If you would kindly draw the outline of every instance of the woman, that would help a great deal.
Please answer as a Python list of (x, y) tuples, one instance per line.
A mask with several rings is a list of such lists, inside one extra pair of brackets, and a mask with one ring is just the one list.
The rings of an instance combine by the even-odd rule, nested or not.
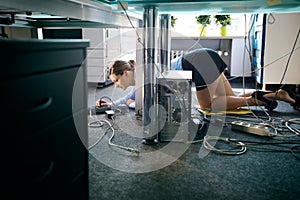
[[(116, 87), (118, 87), (122, 89), (122, 90), (126, 90), (129, 86), (135, 86), (134, 72), (135, 62), (136, 61), (131, 60), (127, 62), (122, 60), (118, 60), (114, 62), (109, 71), (109, 77)], [(113, 102), (114, 105), (117, 106), (121, 104), (125, 104), (130, 108), (134, 108), (135, 106), (135, 88), (133, 87), (131, 91), (125, 97)], [(96, 101), (96, 106), (110, 106), (113, 104), (100, 99), (100, 100)]]
[(290, 103), (295, 109), (299, 108), (300, 101), (299, 96), (293, 95), (291, 91), (287, 91), (283, 89), (279, 89), (277, 92), (257, 91), (239, 96), (234, 93), (229, 82), (224, 74), (224, 70), (228, 67), (227, 66), (215, 50), (206, 48), (198, 49), (186, 53), (171, 62), (171, 70), (191, 70), (193, 73), (192, 81), (195, 83), (197, 100), (201, 108), (205, 108), (219, 110), (232, 110), (240, 107), (249, 106), (265, 106), (267, 109), (272, 110), (278, 106), (276, 100), (281, 100)]
[[(223, 72), (227, 67), (227, 66), (217, 52), (211, 49), (206, 48), (198, 49), (185, 53), (181, 56), (171, 61), (171, 70), (191, 70), (193, 75), (192, 80), (195, 84), (196, 88), (196, 94), (198, 102), (201, 108), (220, 110), (232, 110), (240, 107), (249, 106), (264, 106), (271, 111), (277, 107), (277, 99), (291, 104), (297, 110), (300, 106), (300, 97), (296, 95), (292, 95), (293, 93), (289, 90), (280, 89), (276, 92), (268, 91), (257, 91), (250, 93), (239, 95), (235, 94), (229, 82)], [(115, 86), (124, 90), (129, 86), (135, 86), (134, 73), (134, 69), (131, 64), (124, 61), (116, 61), (110, 70), (109, 75), (110, 79), (114, 82)], [(127, 104), (135, 100), (130, 98), (129, 98), (126, 104)], [(107, 105), (107, 103), (103, 101), (103, 105)], [(97, 105), (99, 105), (99, 101), (97, 101)]]

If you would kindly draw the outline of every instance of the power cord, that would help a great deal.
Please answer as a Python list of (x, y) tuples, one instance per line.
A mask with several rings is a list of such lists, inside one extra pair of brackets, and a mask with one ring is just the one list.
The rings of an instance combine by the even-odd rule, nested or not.
[(104, 126), (102, 125), (104, 124), (100, 121), (98, 120), (96, 121), (90, 122), (88, 123), (88, 127), (96, 128)]
[(101, 104), (101, 100), (108, 99), (111, 103), (113, 107), (117, 107), (116, 106), (113, 100), (108, 96), (102, 96), (99, 100), (99, 104)]
[[(96, 142), (90, 146), (88, 147), (88, 151), (89, 150), (96, 146), (102, 139), (106, 134), (109, 129), (110, 128), (107, 128), (102, 136), (98, 138)], [(103, 122), (101, 121), (96, 121), (98, 124), (98, 122), (102, 124), (103, 126)], [(93, 123), (95, 123), (94, 121)], [(98, 127), (100, 127), (99, 125)]]
[(300, 121), (300, 118), (294, 118), (296, 119), (291, 119), (286, 121), (285, 124), (285, 125), (290, 131), (294, 133), (298, 136), (300, 134), (300, 130), (298, 129), (293, 128), (289, 125), (292, 123), (300, 125), (298, 124), (300, 124), (299, 119)]
[[(266, 142), (249, 141), (245, 140), (238, 140), (230, 138), (213, 136), (205, 136), (203, 140), (198, 140), (198, 142), (203, 142), (203, 146), (208, 150), (217, 153), (228, 155), (239, 155), (243, 154), (247, 151), (247, 147), (250, 148), (259, 149), (267, 151), (286, 152), (290, 153), (299, 160), (300, 160), (300, 156), (295, 153), (300, 153), (300, 145), (297, 145), (290, 148), (280, 148), (282, 149), (276, 148), (270, 148), (262, 146), (257, 146), (260, 145), (269, 145), (290, 144), (300, 144), (300, 141), (286, 141)], [(230, 144), (234, 146), (240, 147), (240, 149), (222, 149), (214, 147), (214, 145), (211, 145), (209, 141), (213, 141), (217, 142), (222, 141)]]
[(113, 125), (115, 122), (115, 121), (114, 117), (111, 117), (113, 123), (110, 123), (108, 120), (101, 120), (93, 122), (93, 123), (98, 124), (98, 123), (102, 125), (100, 126), (95, 126), (98, 127), (102, 127), (104, 122), (105, 123), (108, 124), (109, 127), (106, 129), (103, 135), (101, 135), (95, 143), (88, 147), (89, 150), (96, 146), (103, 138), (106, 134), (109, 129), (113, 130), (112, 131), (112, 134), (109, 139), (108, 143), (110, 146), (122, 149), (132, 153), (138, 154), (140, 153), (138, 149), (127, 147), (116, 144), (115, 145), (112, 141), (115, 135), (115, 128), (114, 130)]
[[(205, 136), (203, 140), (203, 145), (207, 150), (212, 151), (218, 153), (230, 155), (237, 155), (244, 154), (247, 150), (247, 149), (244, 143), (241, 142), (234, 139), (226, 138), (222, 137), (210, 136)], [(218, 149), (209, 143), (211, 140), (216, 142), (221, 141), (226, 142), (234, 146), (237, 146), (241, 148), (236, 150), (234, 149)]]
[[(139, 154), (140, 153), (138, 149), (127, 147), (112, 143), (112, 139), (114, 138), (115, 134), (115, 129), (114, 129), (112, 124), (107, 120), (104, 120), (104, 122), (105, 122), (110, 126), (108, 127), (112, 130), (112, 134), (110, 138), (109, 137), (109, 142), (108, 142), (110, 146), (116, 147), (130, 152), (133, 153)], [(114, 121), (114, 117), (112, 117), (113, 122)]]
[[(241, 143), (242, 141), (245, 145), (246, 146), (250, 148), (259, 149), (267, 151), (284, 152), (292, 153), (294, 157), (295, 155), (295, 153), (299, 153), (300, 151), (295, 150), (299, 147), (299, 145), (294, 146), (290, 148), (280, 148), (282, 149), (276, 148), (270, 148), (262, 146), (257, 146), (260, 145), (272, 145), (289, 144), (300, 144), (300, 141), (285, 141), (267, 142), (260, 142), (254, 141), (240, 140)], [(228, 139), (231, 140), (236, 140), (234, 139)], [(251, 144), (246, 144), (249, 143)], [(254, 145), (255, 144), (257, 145)]]

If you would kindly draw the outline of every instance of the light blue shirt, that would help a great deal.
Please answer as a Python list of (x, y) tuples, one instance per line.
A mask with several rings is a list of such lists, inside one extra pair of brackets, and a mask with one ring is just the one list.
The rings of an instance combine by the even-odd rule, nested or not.
[(182, 57), (181, 56), (174, 59), (171, 60), (170, 70), (183, 70), (182, 63)]
[[(135, 100), (135, 87), (132, 87), (131, 91), (124, 97), (119, 99), (115, 101), (114, 100), (114, 105), (118, 106), (118, 105), (122, 104), (126, 104), (126, 102), (130, 99)], [(133, 106), (132, 104), (131, 107)]]

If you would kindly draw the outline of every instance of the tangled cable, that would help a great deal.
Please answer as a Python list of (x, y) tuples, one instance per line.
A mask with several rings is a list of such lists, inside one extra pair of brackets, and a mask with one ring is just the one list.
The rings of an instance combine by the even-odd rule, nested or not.
[[(208, 150), (218, 153), (230, 155), (237, 155), (244, 154), (247, 150), (247, 149), (244, 143), (238, 141), (233, 139), (221, 137), (211, 136), (205, 136), (203, 142), (204, 147)], [(239, 149), (218, 149), (209, 143), (209, 141), (217, 141), (215, 142), (221, 141), (226, 142), (236, 147), (237, 146), (241, 148)]]
[[(115, 135), (115, 129), (113, 128), (113, 124), (112, 124), (107, 120), (99, 120), (99, 121), (92, 122), (96, 124), (101, 124), (101, 126), (97, 126), (95, 127), (99, 127), (103, 126), (103, 122), (104, 123), (108, 124), (109, 127), (105, 130), (104, 134), (100, 137), (98, 139), (94, 144), (88, 147), (89, 150), (94, 147), (101, 141), (108, 131), (110, 129), (112, 130), (112, 134), (109, 139), (108, 144), (111, 146), (119, 148), (130, 152), (133, 153), (139, 154), (139, 150), (134, 148), (127, 147), (116, 144), (115, 145), (112, 141)], [(114, 124), (114, 118), (112, 118), (113, 122)]]

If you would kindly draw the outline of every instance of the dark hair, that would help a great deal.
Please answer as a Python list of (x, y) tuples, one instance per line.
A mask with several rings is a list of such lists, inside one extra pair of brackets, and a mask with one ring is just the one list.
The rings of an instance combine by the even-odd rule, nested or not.
[(134, 71), (135, 63), (135, 61), (133, 60), (129, 60), (128, 62), (120, 60), (116, 60), (118, 61), (115, 61), (113, 65), (111, 66), (109, 71), (109, 75), (113, 74), (118, 75), (123, 75), (123, 73), (125, 70), (130, 71)]

